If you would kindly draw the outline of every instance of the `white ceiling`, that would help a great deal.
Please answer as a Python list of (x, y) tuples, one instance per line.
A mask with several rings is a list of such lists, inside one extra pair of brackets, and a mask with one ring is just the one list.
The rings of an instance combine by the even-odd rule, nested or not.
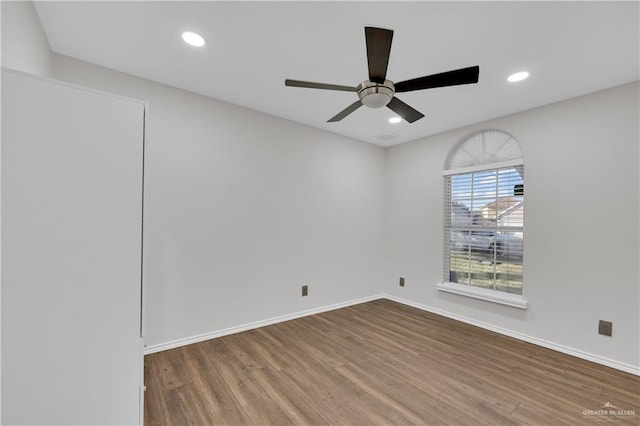
[[(53, 51), (93, 63), (376, 144), (388, 146), (462, 126), (637, 80), (639, 76), (639, 2), (292, 2), (141, 2), (46, 2), (35, 4)], [(284, 87), (285, 78), (353, 86), (368, 78), (364, 33), (366, 24), (395, 30), (387, 77), (395, 82), (473, 65), (480, 65), (479, 84), (402, 93), (397, 96), (427, 116), (414, 123), (389, 124), (387, 119), (394, 115), (390, 110), (361, 108), (340, 122), (327, 124), (327, 120), (357, 99), (356, 93)], [(208, 42), (203, 48), (188, 47), (180, 38), (182, 31), (199, 32)], [(514, 84), (506, 83), (506, 76), (522, 69), (532, 73), (528, 80)]]

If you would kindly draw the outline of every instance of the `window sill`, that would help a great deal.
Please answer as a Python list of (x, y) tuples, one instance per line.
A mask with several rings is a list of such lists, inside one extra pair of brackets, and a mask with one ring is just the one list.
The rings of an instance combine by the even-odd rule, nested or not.
[(513, 307), (521, 309), (527, 309), (528, 301), (519, 295), (490, 290), (456, 283), (446, 282), (436, 284), (439, 291), (441, 291), (461, 295)]

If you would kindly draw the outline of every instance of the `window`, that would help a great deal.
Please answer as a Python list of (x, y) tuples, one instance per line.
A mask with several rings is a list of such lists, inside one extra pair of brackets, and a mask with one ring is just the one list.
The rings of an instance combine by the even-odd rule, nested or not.
[(523, 265), (524, 167), (520, 146), (512, 136), (505, 132), (497, 130), (487, 130), (473, 135), (460, 142), (450, 154), (444, 172), (445, 194), (444, 247), (444, 284), (438, 287), (443, 290), (459, 289), (453, 292), (466, 294), (464, 286), (472, 290), (469, 295), (483, 295), (490, 300), (495, 299), (490, 294), (505, 295), (506, 300), (517, 300), (506, 295), (523, 295)]

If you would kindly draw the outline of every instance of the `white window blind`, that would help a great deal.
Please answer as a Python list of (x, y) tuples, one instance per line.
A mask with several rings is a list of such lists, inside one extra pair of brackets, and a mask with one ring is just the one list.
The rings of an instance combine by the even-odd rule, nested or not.
[(523, 245), (524, 191), (524, 167), (522, 163), (506, 165), (496, 168), (489, 168), (470, 171), (448, 171), (445, 176), (444, 265), (444, 281), (456, 283), (521, 295), (523, 286)]

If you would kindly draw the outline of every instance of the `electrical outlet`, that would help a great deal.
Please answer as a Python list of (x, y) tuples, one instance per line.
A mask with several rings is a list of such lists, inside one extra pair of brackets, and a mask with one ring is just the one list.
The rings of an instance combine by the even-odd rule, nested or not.
[(404, 287), (405, 285), (405, 279), (402, 277), (400, 277), (399, 280), (399, 285), (400, 287)]
[(608, 321), (600, 320), (599, 322), (599, 326), (598, 330), (599, 334), (607, 336), (612, 336), (612, 322)]
[(303, 285), (302, 288), (302, 296), (307, 296), (308, 294), (308, 285)]

